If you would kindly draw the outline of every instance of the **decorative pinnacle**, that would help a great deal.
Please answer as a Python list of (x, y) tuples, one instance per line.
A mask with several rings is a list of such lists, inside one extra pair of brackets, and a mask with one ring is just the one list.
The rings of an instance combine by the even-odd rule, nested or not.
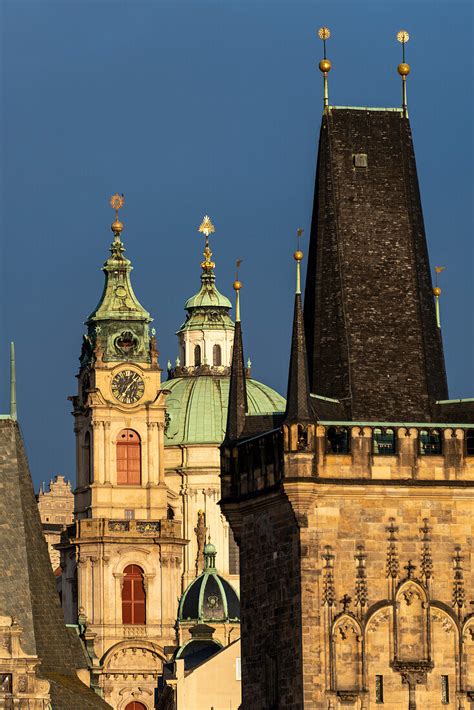
[(204, 234), (206, 238), (206, 242), (204, 252), (203, 251), (204, 260), (201, 264), (201, 267), (205, 270), (211, 270), (215, 267), (215, 263), (211, 262), (212, 252), (209, 247), (209, 235), (215, 232), (215, 228), (209, 216), (205, 215), (201, 224), (198, 230), (200, 233)]
[(332, 65), (329, 59), (327, 59), (326, 52), (326, 41), (331, 35), (329, 28), (323, 26), (318, 30), (318, 34), (319, 38), (323, 41), (323, 59), (319, 63), (319, 69), (323, 74), (324, 96), (324, 110), (327, 111), (329, 106), (328, 97), (328, 73), (331, 69)]
[(433, 293), (435, 297), (435, 303), (437, 323), (438, 328), (442, 327), (441, 326), (440, 321), (440, 313), (439, 298), (441, 294), (441, 289), (438, 285), (438, 275), (444, 271), (446, 267), (442, 266), (435, 266), (435, 285), (433, 288)]
[(117, 193), (111, 197), (109, 202), (111, 206), (115, 211), (115, 221), (112, 223), (111, 228), (113, 232), (116, 236), (119, 236), (123, 229), (123, 223), (119, 219), (119, 211), (123, 206), (125, 201), (123, 193), (120, 195)]
[(239, 269), (242, 263), (242, 259), (236, 260), (236, 277), (233, 283), (233, 287), (236, 293), (236, 297), (235, 318), (236, 322), (240, 322), (240, 291), (242, 287), (242, 283), (239, 279)]
[(295, 294), (301, 294), (301, 281), (300, 268), (301, 262), (303, 258), (303, 253), (300, 249), (300, 245), (299, 241), (304, 231), (301, 227), (296, 230), (297, 240), (297, 249), (294, 253), (294, 258), (296, 262), (296, 289)]
[(402, 63), (399, 64), (397, 70), (402, 79), (402, 104), (403, 114), (406, 119), (408, 117), (407, 106), (406, 83), (406, 78), (410, 72), (410, 66), (405, 61), (405, 45), (408, 41), (410, 37), (408, 32), (404, 30), (400, 30), (396, 36), (397, 40), (402, 44)]

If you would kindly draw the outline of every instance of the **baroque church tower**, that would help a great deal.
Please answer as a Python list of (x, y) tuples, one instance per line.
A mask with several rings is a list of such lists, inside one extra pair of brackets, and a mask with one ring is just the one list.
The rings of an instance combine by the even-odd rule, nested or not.
[(77, 395), (72, 398), (77, 450), (77, 487), (75, 491), (75, 525), (68, 542), (62, 545), (63, 601), (67, 622), (83, 624), (90, 654), (94, 659), (93, 682), (113, 708), (153, 708), (154, 689), (165, 658), (164, 648), (175, 643), (176, 606), (181, 590), (182, 549), (185, 542), (181, 536), (181, 521), (175, 520), (168, 504), (164, 472), (165, 392), (162, 387), (155, 332), (149, 334), (150, 316), (135, 297), (130, 280), (131, 263), (125, 256), (121, 235), (123, 226), (117, 216), (124, 199), (116, 194), (110, 201), (117, 214), (112, 226), (114, 238), (110, 248), (111, 255), (104, 264), (105, 284), (99, 304), (89, 317), (81, 353)]
[[(329, 106), (327, 88), (331, 63), (325, 56), (320, 64), (325, 88), (303, 315), (299, 283), (300, 250), (295, 253), (298, 269), (286, 410), (268, 419), (248, 412), (240, 323), (235, 333), (227, 430), (222, 449), (222, 507), (240, 547), (243, 709), (374, 710), (382, 705), (391, 710), (437, 708), (464, 710), (474, 707), (474, 615), (469, 600), (473, 597), (474, 399), (448, 400), (440, 326), (437, 320), (431, 278), (406, 95), (406, 81), (410, 68), (404, 59), (397, 69), (402, 79), (402, 109)], [(321, 27), (320, 36), (326, 43), (330, 31)], [(404, 46), (409, 34), (402, 31), (397, 36)]]

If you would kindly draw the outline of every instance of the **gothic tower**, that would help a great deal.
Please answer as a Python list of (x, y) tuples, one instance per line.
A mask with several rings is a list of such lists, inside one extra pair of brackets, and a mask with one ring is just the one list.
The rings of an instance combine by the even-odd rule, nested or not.
[[(327, 82), (331, 64), (326, 55), (320, 64), (325, 90), (303, 316), (298, 277), (297, 283), (286, 410), (270, 420), (248, 413), (240, 327), (235, 337), (227, 433), (222, 449), (222, 505), (240, 548), (243, 708), (373, 710), (381, 704), (392, 710), (443, 707), (468, 709), (474, 701), (474, 617), (467, 601), (472, 597), (472, 556), (474, 488), (474, 399), (448, 401), (441, 335), (436, 316), (406, 97), (406, 81), (410, 69), (404, 59), (397, 69), (402, 78), (403, 102), (402, 109), (330, 107)], [(404, 47), (409, 35), (401, 31), (398, 36)], [(326, 42), (330, 31), (321, 27), (320, 36)], [(302, 253), (295, 254), (299, 270)]]
[(105, 284), (99, 304), (89, 317), (81, 353), (77, 395), (72, 397), (77, 449), (77, 486), (75, 492), (75, 525), (62, 547), (63, 599), (67, 621), (78, 622), (85, 626), (93, 667), (93, 681), (114, 708), (136, 707), (131, 703), (140, 701), (147, 710), (153, 708), (153, 693), (165, 656), (165, 647), (175, 643), (176, 601), (181, 591), (182, 538), (180, 520), (171, 518), (164, 475), (165, 391), (162, 387), (155, 332), (149, 333), (150, 316), (135, 297), (130, 280), (131, 263), (125, 256), (121, 235), (123, 227), (117, 216), (124, 199), (116, 194), (110, 202), (117, 212), (112, 227), (114, 238), (110, 249), (111, 255), (104, 264)]

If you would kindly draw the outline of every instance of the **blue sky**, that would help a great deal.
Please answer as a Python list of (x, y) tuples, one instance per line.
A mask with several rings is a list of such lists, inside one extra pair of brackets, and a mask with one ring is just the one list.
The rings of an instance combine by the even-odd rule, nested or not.
[(396, 68), (401, 52), (394, 35), (401, 27), (410, 31), (408, 96), (431, 261), (448, 267), (442, 275), (442, 321), (451, 397), (474, 396), (473, 251), (472, 165), (473, 157), (473, 6), (470, 1), (348, 2), (315, 3), (296, 0), (189, 2), (2, 0), (0, 4), (1, 49), (0, 118), (0, 337), (1, 411), (8, 407), (8, 342), (16, 340), (19, 412), (35, 484), (60, 472), (74, 479), (74, 436), (68, 396), (75, 392), (83, 322), (100, 298), (103, 277), (100, 268), (107, 256), (113, 215), (107, 200), (116, 191), (125, 193), (123, 238), (134, 266), (133, 281), (137, 296), (154, 317), (162, 367), (178, 353), (175, 332), (184, 318), (183, 302), (198, 289), (202, 240), (196, 229), (207, 212), (217, 227), (212, 243), (219, 289), (230, 296), (235, 259), (242, 258), (242, 309), (246, 354), (252, 357), (254, 376), (284, 393), (286, 386), (294, 275), (292, 256), (296, 226), (309, 230), (323, 86), (317, 66), (323, 50), (315, 32), (323, 23), (332, 29), (327, 52), (334, 65), (330, 77), (330, 102), (338, 105), (399, 106), (401, 90)]

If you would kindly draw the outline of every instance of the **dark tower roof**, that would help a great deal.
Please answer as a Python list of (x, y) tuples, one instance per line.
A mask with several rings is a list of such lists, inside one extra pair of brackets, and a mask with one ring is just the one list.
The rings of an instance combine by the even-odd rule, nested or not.
[(348, 420), (425, 421), (431, 419), (435, 400), (447, 399), (447, 386), (441, 336), (436, 320), (428, 255), (410, 125), (400, 110), (330, 108), (322, 118), (306, 287), (304, 312), (311, 392), (336, 398), (343, 403)]
[(38, 675), (49, 680), (52, 706), (55, 710), (85, 710), (89, 708), (110, 708), (108, 704), (80, 681), (76, 674), (77, 667), (86, 668), (86, 662), (81, 650), (79, 638), (74, 634), (69, 634), (65, 625), (34, 492), (22, 439), (17, 422), (9, 418), (0, 418), (0, 616), (13, 617), (21, 629), (20, 644), (23, 653), (39, 657)]
[(247, 395), (241, 325), (240, 320), (236, 320), (235, 325), (231, 369), (227, 423), (226, 430), (225, 440), (235, 440), (239, 438), (245, 426), (245, 417), (247, 410)]
[(296, 293), (295, 297), (293, 327), (287, 395), (286, 419), (289, 421), (308, 421), (313, 419), (310, 397), (306, 346), (302, 306), (300, 293)]

